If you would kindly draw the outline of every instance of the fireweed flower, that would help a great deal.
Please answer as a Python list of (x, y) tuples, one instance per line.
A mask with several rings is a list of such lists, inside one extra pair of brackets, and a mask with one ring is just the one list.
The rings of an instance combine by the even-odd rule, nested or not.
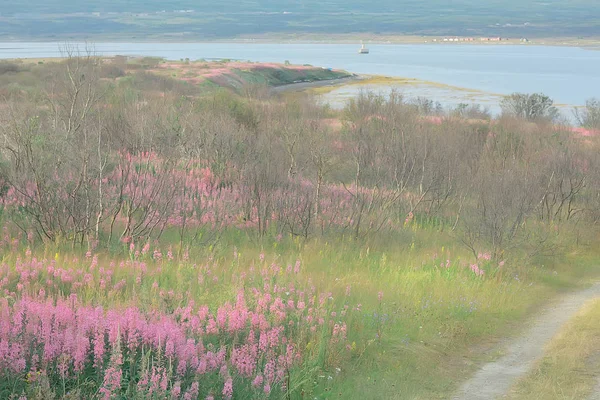
[(233, 395), (233, 382), (231, 377), (229, 377), (226, 381), (223, 389), (222, 394), (225, 399), (231, 399)]
[[(189, 301), (190, 289), (173, 290), (167, 281), (159, 290), (160, 263), (145, 263), (136, 259), (128, 259), (118, 262), (99, 261), (93, 254), (93, 272), (88, 261), (73, 261), (75, 268), (68, 268), (53, 261), (20, 261), (19, 273), (10, 271), (0, 281), (0, 287), (8, 282), (16, 287), (19, 283), (26, 295), (18, 295), (13, 304), (0, 298), (0, 378), (30, 372), (49, 365), (50, 378), (76, 379), (82, 371), (93, 370), (99, 378), (97, 390), (101, 398), (114, 398), (123, 395), (121, 385), (126, 373), (123, 359), (130, 357), (150, 357), (133, 386), (149, 397), (196, 399), (202, 394), (214, 393), (232, 399), (239, 383), (268, 395), (274, 390), (285, 392), (286, 373), (296, 363), (301, 363), (309, 341), (316, 344), (320, 340), (343, 351), (347, 351), (345, 313), (348, 308), (337, 308), (331, 293), (319, 293), (310, 282), (305, 290), (296, 283), (280, 282), (281, 264), (264, 265), (241, 279), (245, 287), (239, 290), (233, 301), (222, 303), (214, 309)], [(127, 293), (144, 282), (153, 283), (146, 291), (156, 294), (160, 289), (162, 301), (175, 308), (166, 312), (162, 308), (144, 312), (135, 306), (107, 308), (86, 306), (77, 298), (91, 289), (105, 290), (108, 295)], [(218, 381), (211, 387), (204, 388), (203, 374), (218, 374)], [(210, 278), (216, 273), (216, 265), (208, 264), (196, 269)], [(34, 289), (33, 283), (45, 285)], [(294, 269), (301, 267), (298, 260)], [(264, 271), (265, 283), (260, 278)], [(194, 385), (189, 377), (197, 380)]]
[(263, 382), (263, 378), (262, 375), (257, 375), (253, 381), (252, 384), (255, 388), (261, 386)]
[(482, 269), (481, 270), (477, 264), (471, 264), (470, 267), (471, 271), (476, 275), (479, 276), (483, 276), (485, 273)]

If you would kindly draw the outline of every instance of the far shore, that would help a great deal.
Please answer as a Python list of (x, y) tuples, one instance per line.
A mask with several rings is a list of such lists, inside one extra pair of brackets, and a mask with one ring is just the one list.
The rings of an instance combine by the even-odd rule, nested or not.
[[(516, 45), (531, 46), (558, 46), (579, 47), (594, 50), (600, 50), (600, 36), (583, 38), (571, 37), (513, 37), (503, 38), (499, 41), (493, 40), (481, 40), (489, 36), (476, 35), (469, 37), (449, 35), (424, 36), (359, 34), (333, 34), (327, 35), (299, 34), (276, 34), (248, 35), (230, 38), (221, 38), (207, 39), (206, 37), (182, 35), (166, 35), (146, 36), (134, 35), (126, 37), (122, 36), (102, 35), (71, 37), (54, 37), (50, 39), (37, 37), (10, 37), (0, 36), (0, 43), (40, 42), (38, 43), (57, 42), (61, 43), (78, 42), (99, 43), (103, 42), (118, 43), (238, 43), (261, 44), (355, 44), (361, 41), (370, 44), (412, 44), (462, 46), (471, 46), (475, 45), (488, 46)], [(465, 40), (472, 37), (473, 41)], [(496, 36), (490, 35), (490, 39)]]

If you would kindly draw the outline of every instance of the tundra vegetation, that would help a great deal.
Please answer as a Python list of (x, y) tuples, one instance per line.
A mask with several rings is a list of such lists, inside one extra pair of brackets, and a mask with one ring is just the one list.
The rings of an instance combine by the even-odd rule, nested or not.
[[(363, 92), (337, 112), (305, 94), (277, 95), (262, 86), (212, 90), (144, 70), (139, 64), (84, 56), (46, 64), (4, 63), (0, 65), (0, 224), (0, 399), (225, 399), (442, 398), (477, 365), (496, 338), (517, 330), (521, 321), (554, 294), (585, 284), (597, 274), (600, 209), (600, 139), (544, 119), (529, 121), (509, 115), (493, 118), (476, 105), (429, 116), (422, 114), (424, 101), (408, 102), (398, 92), (385, 97)], [(586, 115), (593, 121), (598, 103), (591, 101)]]

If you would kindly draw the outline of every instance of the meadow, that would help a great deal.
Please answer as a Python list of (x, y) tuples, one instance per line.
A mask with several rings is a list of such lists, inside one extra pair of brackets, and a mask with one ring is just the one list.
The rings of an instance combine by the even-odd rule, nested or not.
[(408, 102), (398, 92), (387, 98), (364, 92), (338, 112), (304, 94), (278, 95), (259, 85), (247, 85), (236, 90), (195, 86), (181, 77), (156, 73), (125, 60), (105, 60), (88, 55), (45, 64), (0, 63), (0, 132), (2, 136), (0, 155), (0, 398), (15, 399), (303, 399), (426, 399), (445, 398), (483, 361), (494, 357), (494, 343), (521, 330), (522, 321), (558, 293), (586, 285), (599, 275), (600, 163), (596, 102), (590, 101), (581, 118), (585, 136), (540, 115), (527, 121), (510, 114), (494, 119), (477, 106), (445, 111), (431, 109), (426, 101)]

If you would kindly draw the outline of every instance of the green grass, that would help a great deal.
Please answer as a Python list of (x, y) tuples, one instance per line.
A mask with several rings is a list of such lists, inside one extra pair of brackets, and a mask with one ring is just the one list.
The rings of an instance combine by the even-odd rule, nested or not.
[(273, 69), (271, 68), (246, 70), (234, 69), (233, 72), (244, 82), (254, 84), (265, 84), (269, 86), (278, 86), (301, 82), (312, 82), (317, 81), (339, 79), (351, 76), (350, 74), (344, 71), (336, 71), (325, 69), (317, 68), (306, 70), (299, 70), (292, 67), (283, 67), (280, 69)]
[[(514, 253), (500, 269), (497, 261), (478, 261), (487, 274), (477, 278), (467, 266), (476, 260), (453, 237), (434, 225), (414, 225), (393, 241), (378, 237), (363, 243), (344, 237), (328, 237), (304, 242), (296, 238), (256, 238), (237, 230), (227, 231), (216, 244), (191, 249), (190, 262), (169, 262), (157, 276), (161, 289), (185, 293), (198, 304), (218, 305), (235, 298), (239, 275), (257, 263), (261, 252), (265, 255), (265, 265), (275, 262), (283, 266), (292, 265), (300, 259), (303, 271), (295, 283), (300, 287), (308, 282), (320, 291), (331, 292), (336, 304), (361, 305), (361, 310), (348, 327), (349, 341), (353, 342), (352, 357), (341, 369), (307, 374), (308, 364), (295, 372), (297, 381), (306, 373), (312, 381), (303, 383), (304, 392), (309, 398), (330, 399), (441, 399), (451, 393), (459, 382), (480, 364), (493, 356), (494, 344), (499, 338), (519, 332), (518, 324), (551, 297), (562, 291), (574, 289), (598, 276), (599, 256), (593, 251), (533, 259)], [(172, 310), (179, 303), (169, 304), (157, 297), (149, 280), (140, 285), (128, 284), (125, 290), (109, 297), (101, 290), (91, 287), (81, 301), (106, 306), (136, 304), (148, 309)], [(197, 284), (197, 265), (213, 265), (218, 281), (209, 286)], [(69, 264), (73, 251), (58, 245), (45, 248), (43, 256)], [(122, 256), (124, 247), (118, 246), (100, 255), (100, 264)], [(131, 279), (128, 270), (116, 270), (114, 280)], [(163, 246), (176, 241), (168, 231), (162, 242)], [(284, 273), (277, 283), (289, 283)], [(4, 262), (10, 263), (13, 256), (5, 255)], [(155, 268), (149, 259), (149, 269)]]

